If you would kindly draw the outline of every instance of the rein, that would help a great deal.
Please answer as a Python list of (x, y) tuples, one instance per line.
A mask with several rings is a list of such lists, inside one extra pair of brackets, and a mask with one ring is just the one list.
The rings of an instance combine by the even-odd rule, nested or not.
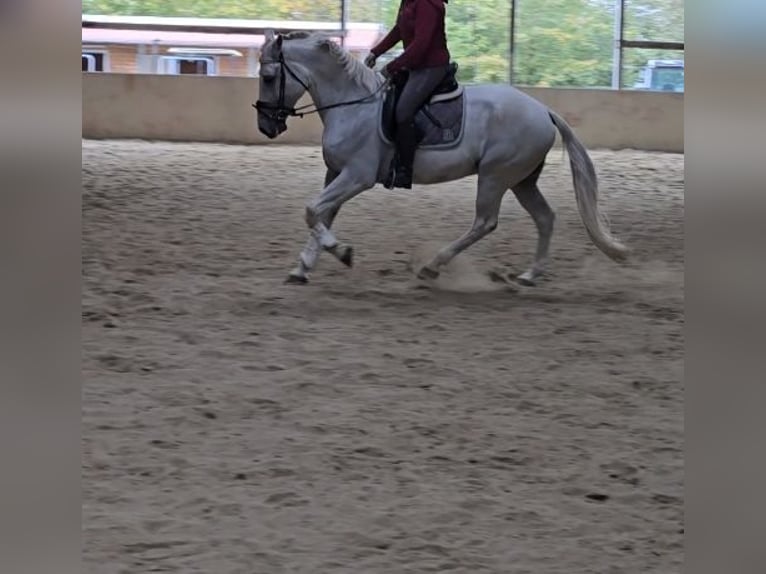
[(330, 109), (363, 103), (373, 98), (379, 93), (388, 85), (389, 81), (384, 82), (378, 89), (366, 96), (353, 100), (341, 102), (315, 108), (308, 111), (303, 111), (315, 105), (309, 104), (295, 108), (290, 108), (285, 105), (285, 88), (286, 76), (285, 71), (289, 73), (308, 93), (309, 89), (307, 84), (290, 68), (284, 58), (284, 54), (280, 52), (279, 59), (279, 63), (281, 69), (278, 102), (275, 104), (263, 101), (259, 99), (256, 103), (250, 104), (260, 113), (262, 113), (272, 119), (279, 121), (285, 121), (287, 117), (297, 117), (302, 118), (307, 115)]

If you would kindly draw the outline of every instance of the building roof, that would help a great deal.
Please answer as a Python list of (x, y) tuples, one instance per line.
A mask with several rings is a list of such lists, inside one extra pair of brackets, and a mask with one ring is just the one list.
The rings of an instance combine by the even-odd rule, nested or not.
[[(329, 33), (338, 32), (336, 41), (340, 41), (342, 30), (339, 22), (276, 21), (258, 20), (180, 18), (119, 16), (100, 16), (82, 15), (82, 44), (124, 44), (131, 45), (150, 44), (186, 46), (233, 47), (260, 47), (264, 42), (264, 31), (270, 29), (279, 31), (296, 30), (321, 31)], [(383, 27), (378, 23), (350, 22), (346, 24), (345, 45), (350, 50), (365, 50), (373, 46), (383, 34)]]

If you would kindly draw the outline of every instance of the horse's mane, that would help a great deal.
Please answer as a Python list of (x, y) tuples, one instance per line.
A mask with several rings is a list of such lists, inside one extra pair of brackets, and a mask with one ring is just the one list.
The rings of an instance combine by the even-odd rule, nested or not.
[(283, 35), (284, 40), (306, 40), (310, 46), (326, 50), (342, 67), (352, 80), (362, 87), (370, 91), (375, 90), (380, 84), (382, 80), (376, 72), (364, 65), (362, 61), (354, 56), (347, 50), (335, 42), (328, 34), (321, 32), (294, 31)]

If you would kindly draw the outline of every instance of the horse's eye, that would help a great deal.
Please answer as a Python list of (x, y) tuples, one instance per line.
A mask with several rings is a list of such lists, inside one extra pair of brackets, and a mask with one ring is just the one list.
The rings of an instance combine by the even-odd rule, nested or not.
[(262, 78), (264, 82), (268, 84), (274, 81), (275, 77), (275, 76), (270, 74), (268, 75), (262, 75)]

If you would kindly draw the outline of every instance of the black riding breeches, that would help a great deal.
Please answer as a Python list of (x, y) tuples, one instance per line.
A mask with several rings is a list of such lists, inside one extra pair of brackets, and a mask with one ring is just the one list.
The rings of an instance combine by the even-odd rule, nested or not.
[(408, 78), (397, 103), (396, 114), (396, 124), (409, 123), (413, 121), (415, 115), (420, 108), (430, 97), (434, 91), (445, 78), (449, 69), (448, 66), (439, 66), (437, 67), (425, 68), (410, 71)]

